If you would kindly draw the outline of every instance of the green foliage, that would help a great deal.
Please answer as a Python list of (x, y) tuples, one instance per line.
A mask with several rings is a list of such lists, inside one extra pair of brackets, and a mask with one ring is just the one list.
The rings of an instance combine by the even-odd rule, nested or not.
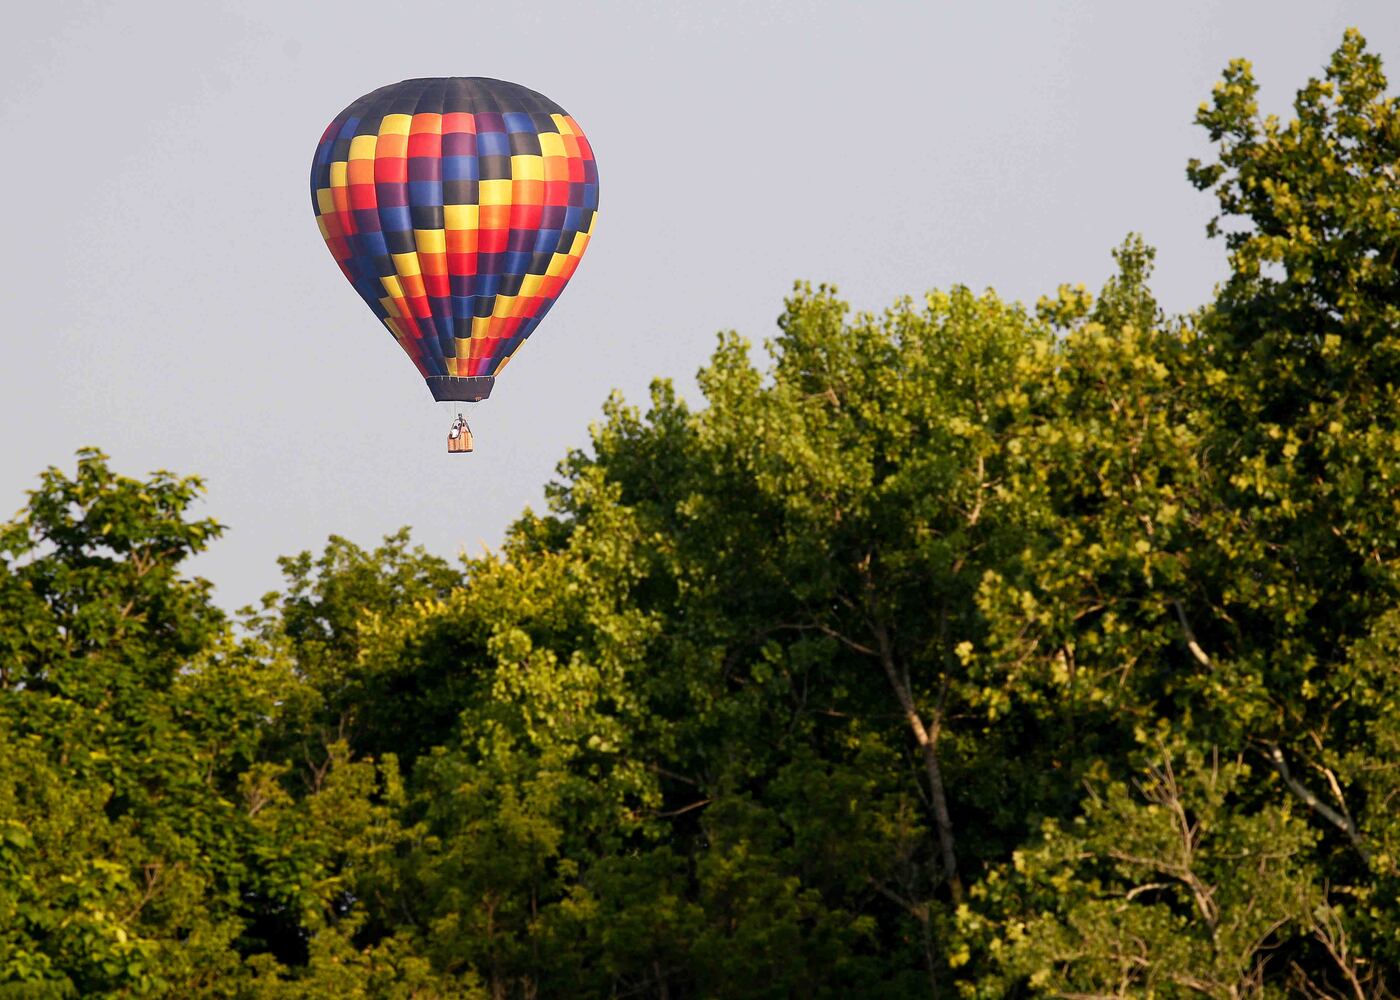
[(645, 411), (610, 398), (588, 448), (565, 457), (544, 513), (524, 512), (498, 552), (450, 563), (413, 546), (406, 529), (367, 549), (341, 538), (281, 562), (287, 585), (231, 622), (183, 565), (223, 531), (194, 512), (200, 483), (165, 473), (126, 479), (98, 451), (80, 451), (74, 475), (48, 469), (0, 544), (0, 996), (316, 998), (755, 997), (1387, 997), (1400, 990), (1400, 285), (1400, 121), (1377, 59), (1349, 32), (1321, 80), (1307, 83), (1287, 124), (1260, 115), (1249, 65), (1237, 61), (1198, 118), (1219, 153), (1188, 176), (1217, 197), (1233, 273), (1212, 303), (1189, 316), (1166, 317), (1149, 291), (1154, 251), (1132, 236), (1115, 253), (1117, 272), (1097, 294), (1068, 284), (1030, 309), (959, 287), (854, 315), (832, 287), (796, 286), (760, 365), (738, 335), (721, 335), (694, 408), (660, 380)]

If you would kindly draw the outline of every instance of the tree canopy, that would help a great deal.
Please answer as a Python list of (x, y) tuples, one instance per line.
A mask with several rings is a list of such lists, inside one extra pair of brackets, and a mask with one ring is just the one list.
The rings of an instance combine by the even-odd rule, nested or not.
[(852, 312), (833, 287), (798, 284), (762, 352), (726, 333), (700, 376), (702, 407), (657, 380), (645, 409), (611, 397), (586, 449), (563, 459), (545, 512), (524, 512), (498, 552), (448, 561), (414, 546), (406, 528), (369, 550), (342, 538), (283, 560), (284, 588), (229, 617), (183, 565), (225, 530), (195, 511), (202, 483), (170, 473), (125, 477), (97, 449), (79, 452), (74, 472), (50, 467), (0, 539), (0, 997), (316, 998), (1130, 997), (1389, 997), (1400, 991), (1400, 113), (1376, 57), (1353, 30), (1284, 120), (1261, 114), (1250, 64), (1236, 60), (1197, 115), (1217, 154), (1187, 167), (1189, 182), (1216, 199), (1231, 272), (1208, 305), (1168, 317), (1150, 292), (1154, 250), (1132, 235), (1115, 252), (1117, 272), (1097, 294), (1067, 285), (1030, 307), (960, 287), (899, 300), (879, 315)]

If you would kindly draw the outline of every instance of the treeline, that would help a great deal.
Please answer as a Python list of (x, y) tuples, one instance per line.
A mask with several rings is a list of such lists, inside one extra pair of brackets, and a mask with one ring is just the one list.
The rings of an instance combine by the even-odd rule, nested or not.
[(190, 512), (200, 483), (166, 473), (132, 480), (86, 450), (72, 473), (50, 468), (17, 519), (0, 527), (0, 997), (324, 997), (1386, 997), (1400, 985), (1400, 117), (1377, 59), (1352, 32), (1285, 122), (1260, 115), (1249, 65), (1235, 62), (1197, 117), (1218, 147), (1188, 178), (1217, 199), (1232, 272), (1212, 303), (1187, 317), (1164, 317), (1148, 289), (1152, 250), (1129, 238), (1102, 292), (1065, 287), (1032, 310), (960, 288), (854, 316), (831, 289), (798, 287), (760, 370), (741, 339), (725, 335), (699, 379), (707, 405), (694, 410), (658, 381), (646, 413), (612, 400), (588, 450), (565, 458), (546, 515), (524, 514), (499, 552), (453, 563), (413, 547), (405, 531), (369, 552), (343, 539), (284, 561), (285, 589), (233, 621), (180, 566), (222, 533)]

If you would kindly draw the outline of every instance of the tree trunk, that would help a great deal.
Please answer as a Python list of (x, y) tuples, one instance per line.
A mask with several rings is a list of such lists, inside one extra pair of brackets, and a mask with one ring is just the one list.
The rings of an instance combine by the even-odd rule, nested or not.
[[(938, 723), (936, 719), (931, 733), (917, 710), (910, 686), (897, 665), (889, 633), (875, 605), (873, 593), (869, 593), (872, 622), (877, 642), (878, 658), (895, 692), (923, 758), (928, 780), (938, 843), (946, 880), (954, 903), (962, 903), (964, 891), (957, 867), (954, 834), (937, 749)], [(867, 575), (867, 589), (873, 592), (873, 583)]]

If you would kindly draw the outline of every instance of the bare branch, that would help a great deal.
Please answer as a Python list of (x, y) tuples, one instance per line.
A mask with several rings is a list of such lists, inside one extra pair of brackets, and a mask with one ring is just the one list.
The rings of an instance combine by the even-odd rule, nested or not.
[(655, 818), (661, 818), (678, 816), (691, 811), (705, 806), (711, 803), (712, 799), (706, 798), (674, 810), (652, 813)]
[(1322, 945), (1337, 968), (1345, 978), (1354, 1000), (1367, 1000), (1365, 990), (1355, 968), (1355, 961), (1351, 955), (1344, 924), (1331, 903), (1325, 903), (1318, 911), (1316, 921), (1312, 929), (1313, 935)]
[(1138, 886), (1128, 891), (1124, 896), (1124, 901), (1130, 901), (1140, 894), (1155, 890), (1171, 888), (1173, 883), (1159, 882), (1153, 882)]
[(1349, 829), (1355, 830), (1355, 823), (1346, 805), (1345, 798), (1339, 782), (1334, 771), (1326, 767), (1320, 767), (1327, 779), (1341, 813), (1347, 821)]
[(1318, 798), (1314, 793), (1293, 776), (1281, 749), (1277, 743), (1267, 743), (1265, 755), (1286, 786), (1297, 798), (1346, 834), (1365, 862), (1369, 863), (1369, 855), (1364, 846), (1360, 835), (1350, 816), (1338, 811)]
[(871, 877), (867, 877), (867, 882), (875, 891), (898, 905), (922, 923), (929, 923), (929, 906), (925, 903), (917, 903), (902, 896)]
[(1208, 668), (1213, 667), (1210, 659), (1198, 643), (1195, 634), (1190, 625), (1179, 601), (1173, 601), (1172, 604), (1176, 612), (1183, 631), (1184, 637), (1188, 648), (1198, 662)]
[(979, 452), (977, 459), (977, 475), (978, 485), (975, 503), (967, 518), (967, 523), (969, 527), (975, 526), (979, 521), (983, 508), (984, 492), (986, 487), (985, 462), (983, 455)]
[(878, 658), (904, 712), (912, 733), (922, 753), (934, 812), (935, 827), (945, 879), (955, 903), (962, 903), (964, 889), (957, 867), (954, 833), (936, 743), (939, 720), (935, 720), (934, 732), (932, 736), (917, 708), (907, 676), (896, 658), (893, 641), (880, 609), (875, 583), (870, 568), (870, 556), (866, 555), (860, 566), (865, 586), (866, 611), (877, 642)]
[(649, 770), (659, 775), (691, 785), (693, 787), (700, 787), (700, 782), (695, 779), (685, 776), (665, 768), (655, 763), (648, 762), (644, 766)]
[(841, 633), (824, 625), (817, 624), (816, 629), (829, 637), (837, 640), (853, 651), (877, 659), (879, 655), (874, 649), (853, 640)]

